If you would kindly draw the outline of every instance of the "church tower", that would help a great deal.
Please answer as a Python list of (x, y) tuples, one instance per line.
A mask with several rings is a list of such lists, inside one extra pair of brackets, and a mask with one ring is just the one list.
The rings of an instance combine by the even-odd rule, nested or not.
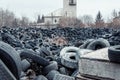
[(76, 19), (77, 15), (77, 0), (63, 0), (63, 16), (68, 17), (75, 17)]

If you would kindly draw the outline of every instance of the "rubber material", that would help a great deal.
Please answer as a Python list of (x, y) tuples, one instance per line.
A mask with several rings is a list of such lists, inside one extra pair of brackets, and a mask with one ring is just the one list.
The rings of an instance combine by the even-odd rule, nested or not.
[(22, 66), (22, 70), (25, 71), (29, 68), (31, 64), (25, 59), (21, 61)]
[(45, 58), (49, 61), (54, 61), (54, 59), (55, 61), (54, 56), (48, 56)]
[(62, 65), (63, 65), (69, 68), (74, 69), (78, 68), (78, 62), (76, 57), (76, 53), (70, 52), (68, 53), (66, 53), (63, 57), (62, 55), (61, 61)]
[(65, 67), (61, 67), (59, 70), (60, 73), (64, 75), (68, 75), (68, 72), (66, 68)]
[(56, 74), (60, 74), (58, 71), (54, 70), (53, 70), (49, 72), (46, 76), (48, 80), (53, 80), (53, 78), (54, 78)]
[(71, 52), (75, 52), (76, 54), (80, 54), (80, 49), (76, 47), (70, 46), (68, 47), (64, 47), (60, 52), (60, 57), (64, 56), (65, 54)]
[(21, 62), (20, 56), (19, 56), (17, 51), (12, 47), (8, 44), (0, 41), (0, 58), (8, 68), (13, 74), (16, 78), (18, 80), (20, 79), (21, 71), (22, 71)]
[(115, 46), (111, 47), (108, 49), (108, 56), (111, 62), (113, 62), (120, 63), (120, 45)]
[(110, 44), (106, 39), (100, 38), (96, 40), (95, 40), (88, 45), (87, 48), (88, 49), (92, 50), (96, 50), (101, 49), (106, 47), (110, 47)]
[(0, 61), (0, 80), (17, 80), (10, 71), (2, 61), (1, 59)]
[(51, 61), (49, 65), (44, 68), (43, 71), (45, 75), (49, 73), (50, 71), (54, 70), (58, 70), (58, 65), (56, 61)]
[(79, 75), (79, 69), (75, 70), (72, 74), (71, 77), (77, 77), (75, 76)]
[(47, 56), (51, 56), (53, 54), (49, 53), (51, 52), (46, 49), (48, 48), (42, 47), (40, 49), (40, 55), (43, 56), (41, 55)]
[(84, 44), (80, 46), (80, 49), (86, 49), (89, 44), (93, 41), (95, 40), (93, 39), (89, 39), (87, 40), (83, 43)]
[(35, 62), (41, 65), (41, 66), (45, 66), (49, 65), (49, 61), (48, 61), (44, 58), (41, 57), (35, 54), (38, 54), (30, 50), (26, 49), (22, 51), (21, 50), (20, 56), (25, 58), (29, 58), (33, 60)]
[[(60, 53), (61, 61), (62, 65), (63, 65), (67, 67), (72, 69), (76, 69), (78, 66), (78, 60), (77, 60), (81, 54), (80, 53), (80, 49), (76, 47), (70, 46), (71, 47), (66, 47), (62, 49)], [(75, 55), (80, 55), (78, 56)], [(75, 59), (72, 59), (73, 58)]]

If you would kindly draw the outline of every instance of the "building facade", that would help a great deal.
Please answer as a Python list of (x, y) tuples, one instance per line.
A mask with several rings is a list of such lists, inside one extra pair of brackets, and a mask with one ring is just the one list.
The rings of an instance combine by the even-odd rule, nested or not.
[(45, 16), (44, 15), (44, 19), (43, 23), (38, 23), (38, 25), (43, 24), (41, 25), (47, 24), (54, 25), (58, 24), (60, 19), (63, 17), (69, 17), (73, 18), (71, 17), (76, 18), (77, 16), (77, 0), (63, 0), (63, 8), (56, 10), (53, 12), (52, 12), (49, 14)]
[(68, 17), (76, 17), (77, 15), (77, 0), (63, 0), (63, 16)]

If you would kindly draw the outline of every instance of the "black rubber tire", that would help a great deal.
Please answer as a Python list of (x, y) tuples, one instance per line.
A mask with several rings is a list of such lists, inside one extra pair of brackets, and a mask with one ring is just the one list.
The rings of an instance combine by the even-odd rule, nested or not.
[(7, 67), (2, 61), (1, 59), (0, 61), (0, 80), (17, 80)]
[(25, 71), (29, 68), (31, 64), (25, 59), (21, 61), (22, 66), (22, 70)]
[(79, 68), (78, 67), (78, 61), (76, 57), (76, 53), (70, 52), (68, 53), (66, 53), (63, 57), (62, 55), (61, 61), (62, 65), (63, 65), (68, 68), (73, 69)]
[(2, 35), (2, 40), (6, 42), (12, 42), (13, 41), (14, 42), (15, 41), (15, 37), (13, 35), (6, 33), (2, 33), (1, 37)]
[(53, 80), (53, 78), (54, 78), (56, 74), (60, 74), (58, 71), (54, 70), (50, 71), (46, 76), (46, 78), (49, 80)]
[(67, 47), (64, 47), (60, 52), (60, 58), (66, 54), (66, 53), (73, 52), (77, 54), (81, 53), (79, 51), (81, 50), (79, 48), (71, 46)]
[(48, 62), (45, 58), (39, 57), (41, 56), (36, 55), (37, 53), (33, 51), (26, 49), (22, 51), (21, 50), (20, 56), (22, 57), (31, 59), (35, 62), (41, 65), (41, 66), (45, 66), (49, 65), (49, 60)]
[(16, 39), (13, 35), (6, 33), (2, 33), (2, 39), (3, 41), (8, 43), (12, 46), (18, 47), (22, 47), (22, 45), (19, 41), (19, 40)]
[(83, 45), (85, 43), (81, 42), (77, 42), (76, 44), (75, 42), (75, 47), (79, 47)]
[(89, 44), (93, 41), (95, 40), (93, 39), (89, 39), (87, 40), (83, 43), (84, 44), (80, 46), (80, 49), (86, 49)]
[(115, 46), (111, 47), (108, 49), (108, 56), (110, 61), (113, 62), (120, 63), (120, 45)]
[(26, 73), (22, 71), (21, 74), (20, 78), (26, 77)]
[(105, 39), (102, 38), (95, 40), (90, 43), (87, 47), (87, 49), (94, 50), (96, 50), (101, 49), (106, 47), (110, 47), (110, 43)]
[(71, 77), (77, 77), (75, 76), (79, 75), (79, 69), (75, 70), (72, 74)]
[(48, 56), (45, 58), (49, 61), (54, 61), (54, 59), (55, 61), (54, 56)]
[(65, 67), (61, 67), (59, 70), (60, 73), (64, 75), (68, 75), (68, 72), (66, 68)]
[(13, 74), (16, 78), (18, 80), (20, 79), (21, 71), (22, 71), (21, 62), (20, 55), (19, 57), (18, 53), (14, 48), (7, 44), (3, 42), (0, 42), (0, 58), (5, 64), (8, 68)]
[(61, 65), (61, 59), (62, 58), (58, 57), (54, 60), (60, 65)]
[(40, 55), (41, 56), (43, 57), (50, 56), (52, 55), (50, 51), (46, 50), (48, 49), (44, 47), (42, 47), (39, 49)]
[(55, 61), (51, 61), (50, 64), (43, 69), (43, 74), (45, 75), (49, 73), (50, 71), (54, 70), (58, 70), (58, 63)]
[(46, 76), (41, 75), (37, 76), (34, 80), (49, 80), (45, 77)]

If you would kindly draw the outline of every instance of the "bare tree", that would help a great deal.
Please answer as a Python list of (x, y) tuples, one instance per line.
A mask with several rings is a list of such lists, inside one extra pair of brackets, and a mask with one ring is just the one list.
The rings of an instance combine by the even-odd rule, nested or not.
[(113, 18), (113, 20), (109, 23), (108, 23), (107, 27), (116, 28), (120, 28), (120, 17), (115, 17), (117, 18)]
[(59, 22), (59, 26), (62, 27), (74, 27), (72, 28), (77, 27), (83, 27), (84, 26), (81, 20), (80, 20), (76, 18), (64, 17), (62, 17)]
[(15, 17), (14, 13), (7, 10), (6, 9), (4, 16), (4, 25), (7, 26), (12, 26), (12, 23), (15, 18)]
[(0, 26), (12, 26), (12, 23), (15, 17), (14, 13), (9, 11), (10, 10), (6, 10), (0, 9)]
[(112, 13), (112, 17), (115, 18), (119, 15), (118, 14), (116, 10), (114, 9)]
[(90, 15), (84, 15), (81, 19), (83, 23), (84, 23), (86, 27), (92, 27), (93, 21), (93, 17)]
[(20, 25), (20, 20), (16, 18), (15, 18), (12, 23), (12, 27), (19, 27)]
[(6, 9), (7, 10), (0, 9), (0, 27), (5, 26), (12, 27), (16, 27), (14, 26), (19, 27), (19, 26), (28, 27), (29, 26), (29, 22), (30, 22), (28, 18), (24, 16), (23, 15), (22, 19), (18, 19), (13, 12), (10, 11)]
[(0, 26), (4, 25), (3, 24), (3, 9), (0, 9)]
[(102, 20), (102, 15), (100, 11), (99, 11), (96, 17), (95, 27), (102, 28), (100, 27), (105, 27), (105, 24), (103, 18)]
[(23, 16), (20, 22), (20, 26), (23, 27), (28, 27), (29, 25), (29, 19), (27, 17)]
[(107, 27), (116, 28), (120, 28), (120, 12), (118, 12), (115, 10), (113, 10), (112, 15), (113, 18), (111, 20), (108, 24)]

